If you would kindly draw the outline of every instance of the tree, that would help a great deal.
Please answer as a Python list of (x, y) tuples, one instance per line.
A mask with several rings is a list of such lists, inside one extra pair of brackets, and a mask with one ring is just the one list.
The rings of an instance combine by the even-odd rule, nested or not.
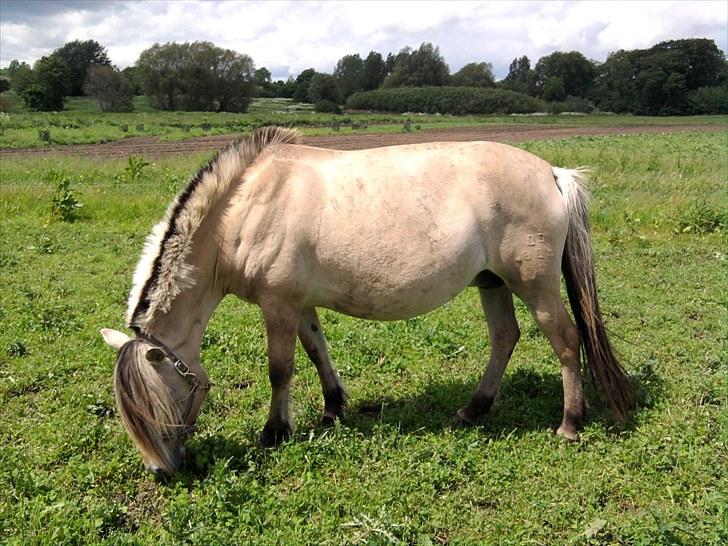
[(313, 77), (316, 73), (315, 69), (309, 68), (300, 73), (295, 80), (295, 88), (292, 97), (295, 102), (307, 102), (309, 99), (309, 88)]
[[(686, 39), (661, 42), (648, 49), (642, 50), (618, 51), (610, 54), (605, 63), (598, 67), (593, 93), (593, 97), (600, 109), (618, 112), (628, 112), (644, 115), (688, 114), (700, 109), (695, 106), (695, 92), (699, 89), (710, 89), (721, 84), (728, 70), (724, 55), (712, 40), (700, 39)], [(711, 91), (703, 91), (700, 96), (718, 97), (722, 94)], [(710, 108), (716, 112), (721, 108)]]
[(35, 77), (32, 70), (31, 66), (24, 62), (20, 62), (17, 60), (12, 60), (9, 65), (7, 71), (7, 75), (10, 79), (10, 83), (11, 87), (16, 93), (21, 94), (24, 89), (29, 85), (34, 82)]
[(308, 101), (312, 103), (317, 103), (323, 101), (329, 101), (337, 104), (341, 102), (337, 79), (332, 75), (320, 73), (315, 73), (311, 79), (308, 94)]
[(261, 97), (273, 97), (274, 95), (271, 86), (271, 73), (266, 67), (262, 67), (254, 71), (254, 80), (256, 88), (256, 96)]
[(132, 111), (132, 89), (130, 84), (122, 72), (108, 65), (100, 65), (96, 64), (90, 66), (87, 73), (86, 82), (84, 86), (84, 91), (86, 95), (94, 97), (98, 100), (101, 111), (106, 112), (127, 112)]
[(490, 63), (482, 62), (480, 63), (470, 63), (465, 65), (457, 72), (451, 76), (451, 85), (462, 87), (495, 87), (495, 79), (492, 72), (492, 66)]
[(394, 68), (384, 81), (384, 87), (392, 87), (411, 86), (415, 87), (428, 86), (440, 86), (447, 85), (449, 78), (449, 68), (440, 54), (439, 49), (430, 43), (422, 43), (418, 49), (412, 50), (408, 47), (401, 50), (394, 60)]
[(88, 69), (92, 65), (111, 65), (106, 49), (94, 40), (83, 41), (75, 40), (65, 44), (60, 48), (55, 50), (53, 53), (65, 61), (68, 67), (70, 83), (69, 95), (74, 96), (79, 96), (83, 95), (83, 89), (86, 79)]
[(379, 88), (383, 83), (387, 75), (387, 69), (386, 64), (381, 54), (370, 50), (370, 52), (363, 63), (361, 87), (365, 91), (373, 90)]
[(130, 66), (125, 68), (121, 71), (128, 83), (133, 96), (142, 95), (143, 93), (142, 83), (138, 67), (136, 66)]
[(272, 94), (275, 97), (292, 98), (294, 94), (296, 88), (296, 84), (295, 80), (290, 76), (286, 81), (280, 80), (273, 81), (271, 84), (271, 88)]
[(566, 97), (565, 86), (562, 78), (560, 77), (550, 76), (543, 84), (540, 91), (541, 98), (547, 101), (563, 101)]
[(137, 65), (145, 93), (155, 106), (167, 110), (188, 110), (245, 112), (249, 104), (254, 90), (253, 72), (254, 68), (252, 59), (248, 56), (231, 50), (219, 48), (208, 42), (196, 42), (192, 43), (170, 43), (163, 45), (156, 44), (141, 53)]
[(35, 110), (50, 111), (59, 111), (63, 109), (65, 97), (68, 92), (70, 85), (69, 69), (64, 60), (55, 55), (44, 56), (36, 62), (33, 69), (33, 82), (26, 86), (20, 94), (28, 107)]
[(503, 88), (518, 92), (531, 95), (535, 95), (535, 72), (530, 67), (530, 62), (527, 56), (523, 56), (519, 58), (514, 58), (510, 65), (508, 74), (501, 83)]
[(358, 54), (346, 55), (339, 60), (336, 65), (333, 73), (340, 97), (345, 100), (349, 96), (355, 92), (362, 90), (364, 70), (364, 63)]
[[(535, 82), (539, 95), (544, 98), (544, 87), (547, 81), (553, 78), (560, 78), (563, 85), (564, 96), (585, 97), (589, 94), (596, 72), (594, 64), (577, 51), (561, 52), (557, 51), (540, 59), (535, 68)], [(547, 89), (552, 94), (556, 85), (552, 82)]]

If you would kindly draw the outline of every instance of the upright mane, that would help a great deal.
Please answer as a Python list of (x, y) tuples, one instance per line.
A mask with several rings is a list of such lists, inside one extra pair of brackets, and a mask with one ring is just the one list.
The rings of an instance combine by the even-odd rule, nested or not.
[(279, 144), (293, 144), (298, 142), (300, 136), (296, 130), (278, 127), (265, 127), (256, 130), (222, 150), (197, 172), (170, 204), (162, 221), (155, 226), (146, 240), (143, 252), (135, 271), (126, 314), (127, 326), (145, 333), (157, 314), (167, 312), (176, 296), (194, 283), (191, 268), (186, 260), (191, 250), (193, 237), (207, 214), (227, 193), (233, 184), (241, 179), (242, 175), (266, 147)]

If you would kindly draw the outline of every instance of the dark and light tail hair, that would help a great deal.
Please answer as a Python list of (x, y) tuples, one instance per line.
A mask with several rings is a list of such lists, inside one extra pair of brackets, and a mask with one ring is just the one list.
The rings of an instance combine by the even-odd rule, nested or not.
[(553, 167), (554, 175), (558, 186), (566, 201), (569, 218), (569, 225), (565, 248), (562, 260), (562, 270), (573, 315), (581, 337), (582, 350), (588, 367), (617, 417), (623, 419), (627, 418), (632, 395), (632, 389), (627, 375), (616, 357), (609, 341), (599, 305), (589, 232), (588, 205), (589, 195), (586, 185), (587, 171), (583, 169), (567, 170)]

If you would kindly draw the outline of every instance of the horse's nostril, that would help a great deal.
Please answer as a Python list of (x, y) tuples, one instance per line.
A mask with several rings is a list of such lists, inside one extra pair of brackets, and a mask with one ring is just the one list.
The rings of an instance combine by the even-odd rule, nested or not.
[(161, 468), (154, 464), (148, 464), (146, 465), (145, 466), (147, 471), (148, 471), (154, 474), (158, 474)]

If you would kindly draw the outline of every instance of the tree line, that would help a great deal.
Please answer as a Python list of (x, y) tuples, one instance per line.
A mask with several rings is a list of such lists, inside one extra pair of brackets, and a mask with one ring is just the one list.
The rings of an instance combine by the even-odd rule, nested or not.
[[(622, 50), (610, 53), (605, 62), (591, 61), (578, 51), (552, 53), (539, 59), (533, 67), (528, 56), (514, 57), (506, 77), (496, 82), (490, 62), (471, 62), (452, 74), (438, 47), (428, 43), (385, 55), (372, 50), (364, 59), (358, 54), (343, 55), (329, 74), (306, 68), (294, 78), (273, 81), (268, 68), (256, 68), (250, 56), (204, 42), (155, 44), (141, 53), (135, 65), (121, 71), (112, 65), (105, 47), (93, 40), (70, 42), (31, 65), (14, 60), (0, 75), (0, 92), (8, 89), (22, 99), (28, 108), (36, 110), (62, 110), (65, 97), (87, 95), (97, 98), (102, 111), (131, 111), (133, 95), (146, 94), (154, 107), (165, 110), (246, 112), (252, 97), (289, 97), (298, 102), (312, 102), (318, 111), (338, 112), (343, 105), (352, 108), (374, 104), (386, 110), (390, 101), (402, 110), (408, 97), (437, 111), (449, 108), (438, 104), (461, 102), (464, 91), (447, 91), (451, 88), (471, 88), (474, 98), (468, 104), (495, 103), (518, 110), (516, 93), (532, 108), (545, 104), (551, 109), (597, 110), (644, 115), (673, 115), (703, 113), (728, 113), (728, 62), (714, 41), (705, 38), (664, 41), (646, 49)], [(436, 91), (393, 92), (403, 88), (441, 88)], [(487, 89), (512, 92), (488, 95)]]

